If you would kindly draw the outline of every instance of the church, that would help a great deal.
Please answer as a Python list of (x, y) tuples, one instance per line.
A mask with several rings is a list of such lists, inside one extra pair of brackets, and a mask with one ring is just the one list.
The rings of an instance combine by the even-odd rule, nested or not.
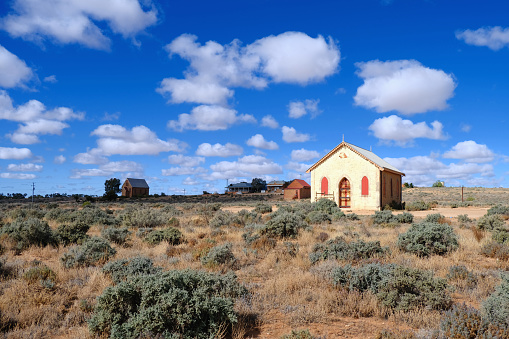
[(305, 171), (311, 174), (311, 203), (323, 198), (334, 200), (341, 209), (348, 209), (380, 210), (386, 205), (392, 203), (400, 204), (402, 200), (402, 176), (406, 175), (372, 152), (344, 141)]

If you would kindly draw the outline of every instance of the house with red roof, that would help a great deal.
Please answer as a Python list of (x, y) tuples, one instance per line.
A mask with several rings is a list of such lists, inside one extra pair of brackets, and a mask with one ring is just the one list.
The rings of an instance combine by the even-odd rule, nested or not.
[(306, 181), (299, 179), (295, 179), (285, 188), (284, 193), (284, 199), (287, 200), (302, 199), (306, 199), (311, 197), (311, 187)]

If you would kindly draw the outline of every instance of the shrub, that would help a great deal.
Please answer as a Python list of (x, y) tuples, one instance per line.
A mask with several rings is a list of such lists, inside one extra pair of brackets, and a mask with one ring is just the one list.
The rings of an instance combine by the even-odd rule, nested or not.
[(492, 240), (498, 242), (496, 243), (504, 244), (502, 243), (509, 244), (509, 230), (502, 228), (497, 228), (499, 229), (495, 229), (492, 233)]
[(436, 213), (432, 214), (428, 214), (424, 220), (424, 222), (429, 223), (444, 223), (445, 217), (439, 213)]
[(38, 283), (42, 286), (49, 289), (53, 288), (56, 282), (56, 276), (55, 272), (45, 265), (39, 264), (33, 267), (32, 267), (24, 273), (23, 278), (26, 281), (30, 284)]
[(254, 210), (255, 212), (263, 214), (266, 213), (271, 213), (272, 211), (272, 207), (270, 204), (262, 203), (257, 203)]
[(502, 280), (500, 284), (496, 287), (494, 292), (482, 303), (482, 310), (485, 317), (488, 322), (496, 324), (508, 330), (509, 333), (509, 275), (503, 273), (501, 277)]
[(12, 220), (21, 219), (26, 220), (30, 218), (38, 219), (42, 219), (45, 215), (44, 211), (38, 208), (31, 209), (23, 208), (16, 208), (18, 209), (14, 209), (10, 212), (10, 216)]
[(300, 229), (309, 227), (307, 223), (303, 221), (301, 217), (294, 213), (286, 212), (279, 214), (272, 219), (268, 221), (265, 225), (260, 231), (261, 235), (265, 234), (272, 237), (281, 238), (295, 238), (298, 234)]
[(497, 206), (495, 206), (491, 208), (487, 211), (487, 215), (496, 215), (509, 216), (509, 206), (495, 205)]
[(119, 245), (123, 245), (127, 241), (129, 236), (132, 232), (129, 231), (129, 229), (124, 227), (122, 228), (108, 227), (110, 228), (106, 228), (101, 231), (101, 236), (108, 240), (109, 241)]
[(360, 220), (360, 217), (355, 213), (350, 213), (345, 215), (347, 219), (352, 221), (359, 220)]
[(70, 210), (66, 211), (59, 216), (56, 220), (62, 223), (80, 223), (90, 225), (113, 225), (119, 222), (111, 215), (107, 213), (99, 208), (91, 206), (93, 207), (84, 208), (80, 210)]
[(46, 222), (33, 218), (29, 218), (25, 220), (18, 219), (9, 224), (8, 224), (1, 228), (0, 234), (4, 234), (13, 242), (13, 246), (16, 251), (20, 251), (25, 249), (32, 245), (43, 247), (50, 245), (56, 245), (57, 241), (52, 230)]
[(492, 241), (488, 243), (487, 243), (481, 247), (481, 254), (487, 257), (495, 258), (501, 260), (505, 260), (509, 259), (509, 246), (505, 244), (502, 244)]
[(468, 269), (463, 265), (457, 265), (459, 266), (454, 265), (449, 268), (449, 271), (447, 275), (447, 280), (452, 281), (463, 282), (466, 287), (470, 288), (474, 288), (477, 284), (477, 276), (473, 273), (468, 271)]
[(152, 245), (156, 245), (163, 241), (167, 242), (171, 245), (177, 245), (183, 242), (184, 239), (182, 233), (177, 229), (172, 227), (168, 227), (161, 230), (153, 230), (146, 235), (144, 239), (147, 242)]
[(256, 212), (251, 212), (244, 209), (237, 213), (237, 219), (240, 223), (239, 226), (245, 226), (246, 224), (250, 224), (257, 223), (261, 221), (261, 215)]
[(118, 284), (131, 278), (135, 276), (141, 275), (152, 274), (160, 272), (161, 268), (154, 266), (152, 260), (147, 257), (138, 256), (128, 260), (126, 259), (121, 259), (107, 263), (102, 270), (105, 274), (109, 275), (115, 284)]
[(309, 256), (311, 263), (315, 263), (320, 260), (334, 259), (347, 260), (357, 260), (370, 258), (375, 256), (384, 257), (389, 251), (389, 247), (381, 247), (379, 241), (373, 241), (365, 242), (361, 240), (355, 242), (347, 243), (343, 237), (337, 237), (334, 239), (329, 240), (324, 244), (316, 244)]
[(399, 223), (405, 223), (410, 224), (413, 222), (413, 218), (414, 218), (413, 214), (405, 212), (402, 213), (397, 215), (396, 216), (396, 217)]
[(461, 304), (463, 305), (454, 305), (450, 311), (445, 312), (441, 320), (440, 326), (446, 338), (481, 338), (486, 329), (486, 325), (483, 321), (480, 312), (474, 308)]
[(205, 266), (212, 267), (218, 265), (222, 265), (222, 264), (231, 266), (236, 263), (236, 259), (231, 249), (232, 247), (232, 243), (227, 243), (225, 244), (216, 246), (211, 248), (205, 256), (201, 257), (200, 262)]
[(235, 214), (229, 211), (217, 211), (212, 218), (211, 218), (209, 222), (209, 226), (213, 228), (219, 228), (223, 226), (238, 226), (236, 227), (243, 225), (243, 223), (239, 217)]
[(90, 227), (86, 224), (78, 222), (76, 222), (69, 224), (65, 224), (58, 226), (58, 227), (55, 233), (56, 238), (65, 246), (72, 244), (79, 244), (83, 241), (87, 239), (88, 237), (87, 233)]
[(397, 223), (398, 221), (395, 215), (393, 215), (391, 210), (385, 210), (381, 211), (375, 211), (375, 213), (373, 216), (373, 223), (378, 225), (382, 224)]
[(93, 316), (89, 321), (89, 329), (93, 334), (115, 338), (163, 337), (170, 338), (213, 338), (220, 330), (237, 322), (237, 316), (234, 310), (234, 300), (247, 293), (246, 289), (239, 284), (235, 275), (231, 272), (225, 275), (221, 275), (199, 271), (187, 270), (175, 270), (148, 275), (140, 275), (114, 286), (106, 288), (102, 295), (98, 297)]
[(312, 336), (309, 330), (305, 329), (301, 330), (292, 330), (290, 334), (284, 335), (279, 338), (281, 339), (316, 339), (317, 337)]
[(463, 225), (467, 224), (473, 221), (473, 220), (469, 218), (467, 214), (461, 214), (463, 215), (458, 215), (457, 219), (460, 224)]
[(339, 210), (337, 211), (332, 214), (332, 220), (334, 221), (338, 221), (346, 217), (345, 213), (343, 211)]
[(419, 256), (439, 255), (443, 255), (455, 250), (458, 248), (458, 242), (457, 237), (450, 226), (446, 224), (442, 224), (427, 222), (421, 222), (423, 223), (413, 224), (407, 232), (398, 236), (397, 245), (401, 250), (415, 254)]
[(316, 211), (320, 211), (328, 214), (332, 214), (338, 211), (339, 211), (339, 209), (336, 203), (332, 200), (324, 198), (320, 199), (314, 203), (313, 203), (315, 212)]
[(406, 205), (405, 208), (407, 211), (418, 211), (429, 210), (430, 208), (430, 204), (426, 203), (423, 201), (418, 201), (416, 202), (407, 203)]
[(118, 217), (121, 221), (122, 225), (129, 227), (141, 228), (156, 227), (166, 225), (170, 219), (168, 215), (158, 210), (150, 208), (138, 208), (131, 206), (125, 208), (119, 213)]
[(312, 211), (307, 215), (306, 220), (307, 222), (311, 224), (315, 224), (330, 223), (331, 219), (330, 215), (322, 211)]
[(66, 253), (61, 258), (62, 264), (67, 268), (83, 266), (91, 266), (97, 264), (102, 264), (108, 261), (108, 259), (116, 254), (116, 250), (112, 248), (107, 240), (99, 237), (91, 237), (80, 246), (74, 246)]
[(338, 267), (333, 270), (331, 274), (334, 285), (344, 287), (350, 290), (355, 290), (363, 292), (368, 290), (375, 294), (379, 291), (381, 282), (391, 275), (396, 266), (393, 264), (385, 264), (373, 263), (357, 267), (353, 267), (349, 264), (342, 267)]
[(477, 223), (477, 227), (481, 230), (488, 230), (490, 231), (504, 226), (504, 222), (502, 218), (499, 214), (494, 214), (488, 215), (488, 214), (481, 217), (480, 217)]

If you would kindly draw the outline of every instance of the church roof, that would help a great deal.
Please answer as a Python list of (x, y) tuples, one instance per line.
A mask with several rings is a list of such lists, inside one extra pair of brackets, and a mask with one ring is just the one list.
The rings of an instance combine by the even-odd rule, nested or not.
[(352, 144), (343, 141), (342, 143), (337, 146), (323, 157), (306, 171), (307, 174), (314, 169), (335, 153), (340, 149), (344, 147), (347, 147), (376, 166), (380, 168), (380, 170), (388, 170), (400, 174), (404, 176), (405, 174), (372, 152)]
[(145, 179), (141, 179), (127, 178), (126, 180), (130, 183), (132, 187), (139, 188), (149, 188), (148, 184), (146, 183)]

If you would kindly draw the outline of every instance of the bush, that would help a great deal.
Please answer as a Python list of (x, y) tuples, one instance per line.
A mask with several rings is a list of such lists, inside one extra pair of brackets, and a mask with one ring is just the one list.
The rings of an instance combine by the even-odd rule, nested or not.
[(321, 198), (313, 204), (315, 212), (316, 211), (320, 211), (326, 213), (330, 215), (340, 210), (335, 202), (332, 200), (324, 198)]
[(461, 214), (463, 215), (458, 215), (457, 219), (460, 224), (463, 225), (467, 224), (473, 221), (473, 220), (469, 218), (467, 214)]
[(482, 319), (480, 312), (474, 308), (461, 304), (463, 305), (454, 305), (450, 311), (445, 312), (441, 320), (440, 326), (446, 338), (481, 338), (486, 329), (486, 325)]
[(379, 241), (373, 241), (365, 242), (361, 240), (352, 243), (348, 243), (341, 237), (337, 237), (334, 239), (329, 240), (324, 244), (316, 244), (309, 256), (311, 263), (315, 263), (320, 260), (334, 259), (347, 260), (358, 260), (370, 258), (375, 256), (382, 257), (386, 255), (389, 251), (389, 247), (381, 247)]
[(32, 267), (24, 273), (23, 278), (26, 281), (30, 284), (38, 283), (42, 286), (49, 289), (53, 288), (56, 282), (56, 276), (55, 272), (45, 265), (39, 264), (33, 267)]
[(161, 230), (153, 230), (146, 235), (144, 239), (147, 242), (152, 245), (156, 245), (163, 241), (167, 242), (171, 245), (177, 245), (183, 242), (184, 240), (182, 233), (177, 229), (172, 227), (168, 227)]
[(382, 224), (397, 223), (398, 221), (396, 216), (392, 214), (392, 210), (385, 210), (381, 211), (375, 211), (375, 213), (373, 216), (373, 223), (378, 225)]
[(409, 224), (413, 223), (413, 218), (414, 218), (413, 214), (405, 212), (402, 213), (397, 215), (396, 216), (396, 217), (399, 223), (405, 223)]
[(109, 275), (115, 284), (118, 284), (122, 282), (130, 279), (135, 276), (151, 274), (157, 273), (161, 271), (161, 268), (154, 266), (151, 258), (138, 256), (130, 259), (121, 259), (108, 263), (104, 266), (102, 270), (105, 274)]
[(492, 240), (498, 242), (496, 243), (505, 244), (509, 244), (509, 230), (501, 228), (497, 228), (499, 229), (495, 229), (492, 233)]
[(101, 236), (109, 241), (119, 245), (123, 245), (127, 241), (129, 236), (132, 232), (129, 231), (128, 228), (121, 228), (109, 227), (111, 228), (106, 228), (101, 231)]
[(257, 203), (255, 207), (254, 211), (261, 214), (267, 213), (271, 213), (272, 211), (272, 206), (268, 204), (264, 203)]
[(490, 214), (492, 215), (487, 214), (479, 218), (478, 222), (477, 223), (477, 227), (481, 230), (488, 230), (490, 231), (499, 228), (503, 227), (505, 223), (504, 222), (502, 218), (499, 214)]
[(430, 204), (426, 203), (423, 201), (418, 201), (416, 202), (408, 203), (405, 205), (405, 209), (408, 211), (418, 211), (429, 210), (430, 208)]
[(239, 226), (245, 226), (246, 224), (250, 224), (257, 223), (261, 221), (261, 215), (256, 212), (251, 212), (244, 209), (243, 209), (237, 213), (237, 219), (240, 223)]
[(75, 222), (70, 224), (65, 224), (58, 226), (57, 231), (56, 229), (55, 235), (59, 242), (66, 246), (73, 244), (81, 244), (84, 240), (89, 239), (87, 233), (90, 227), (86, 224), (78, 222)]
[(345, 215), (347, 219), (352, 221), (359, 220), (360, 220), (360, 217), (355, 213), (350, 213)]
[(62, 263), (66, 268), (85, 266), (91, 266), (97, 264), (102, 264), (108, 261), (108, 259), (116, 254), (116, 250), (112, 248), (107, 240), (99, 237), (91, 237), (80, 246), (74, 246), (60, 258)]
[(140, 275), (114, 286), (106, 288), (102, 295), (98, 297), (93, 316), (89, 321), (89, 329), (93, 334), (115, 338), (165, 337), (170, 338), (212, 338), (221, 330), (237, 322), (237, 316), (234, 310), (234, 303), (235, 299), (246, 294), (246, 289), (239, 284), (235, 275), (231, 272), (225, 275), (221, 275), (199, 271), (187, 270), (174, 270), (148, 275)]
[(435, 254), (438, 255), (444, 255), (458, 248), (458, 242), (457, 237), (450, 226), (446, 224), (442, 224), (426, 222), (415, 224), (413, 224), (407, 232), (398, 236), (397, 245), (402, 251), (413, 253), (421, 257)]
[(445, 217), (439, 213), (436, 213), (432, 214), (428, 214), (424, 220), (424, 222), (429, 223), (444, 223)]
[(114, 225), (119, 222), (111, 215), (107, 213), (99, 208), (95, 207), (89, 207), (78, 210), (69, 210), (64, 212), (60, 214), (56, 221), (63, 223), (78, 223), (90, 225)]
[(19, 209), (14, 209), (10, 212), (10, 216), (12, 220), (21, 219), (26, 220), (30, 218), (38, 219), (42, 219), (45, 215), (44, 211), (38, 208), (31, 209), (23, 208), (17, 208)]
[(357, 267), (353, 267), (349, 264), (342, 267), (338, 267), (333, 270), (331, 274), (334, 285), (344, 287), (350, 290), (356, 290), (362, 292), (370, 290), (369, 291), (375, 295), (379, 291), (381, 282), (391, 275), (396, 266), (393, 264), (385, 264), (373, 263)]
[(282, 238), (295, 238), (298, 234), (300, 229), (309, 227), (307, 223), (297, 214), (293, 213), (284, 212), (275, 216), (274, 218), (268, 221), (262, 229), (259, 230), (262, 235), (267, 235), (271, 237)]
[(330, 223), (331, 219), (330, 215), (322, 211), (312, 211), (307, 215), (306, 220), (307, 222), (311, 224), (315, 224)]
[(487, 211), (487, 215), (496, 215), (509, 216), (509, 206), (495, 205), (497, 206), (495, 206), (491, 208)]
[(280, 337), (280, 339), (316, 339), (317, 337), (312, 336), (309, 330), (305, 329), (306, 330), (292, 330), (290, 334)]
[(501, 260), (505, 260), (509, 259), (509, 246), (505, 244), (501, 244), (493, 241), (486, 244), (481, 247), (481, 254), (487, 257), (495, 258)]
[(155, 227), (162, 226), (167, 224), (170, 218), (167, 214), (158, 210), (150, 208), (138, 208), (131, 206), (127, 207), (119, 213), (118, 217), (121, 221), (122, 225), (129, 227), (142, 228)]
[(345, 213), (343, 211), (339, 210), (337, 211), (332, 214), (332, 220), (334, 221), (338, 221), (346, 217)]
[(507, 329), (509, 333), (509, 275), (503, 273), (501, 277), (502, 280), (500, 284), (496, 287), (494, 292), (482, 303), (482, 310), (485, 317), (488, 322), (498, 325), (503, 328)]
[(466, 287), (470, 288), (474, 288), (477, 284), (477, 276), (473, 273), (468, 271), (465, 265), (459, 265), (457, 266), (455, 265), (450, 267), (446, 278), (450, 281), (462, 282)]
[(18, 219), (9, 224), (8, 224), (1, 228), (0, 234), (4, 234), (13, 242), (13, 246), (16, 251), (21, 251), (32, 245), (43, 247), (50, 245), (57, 245), (57, 241), (52, 230), (46, 222), (33, 218), (29, 218), (25, 220)]
[(205, 266), (211, 267), (219, 265), (227, 265), (231, 266), (235, 264), (236, 259), (231, 249), (233, 244), (227, 243), (225, 244), (216, 246), (211, 248), (205, 256), (201, 257), (200, 262)]
[(213, 228), (219, 228), (223, 226), (243, 226), (243, 223), (239, 217), (235, 214), (229, 211), (217, 211), (212, 218), (211, 218), (209, 222), (209, 226)]

